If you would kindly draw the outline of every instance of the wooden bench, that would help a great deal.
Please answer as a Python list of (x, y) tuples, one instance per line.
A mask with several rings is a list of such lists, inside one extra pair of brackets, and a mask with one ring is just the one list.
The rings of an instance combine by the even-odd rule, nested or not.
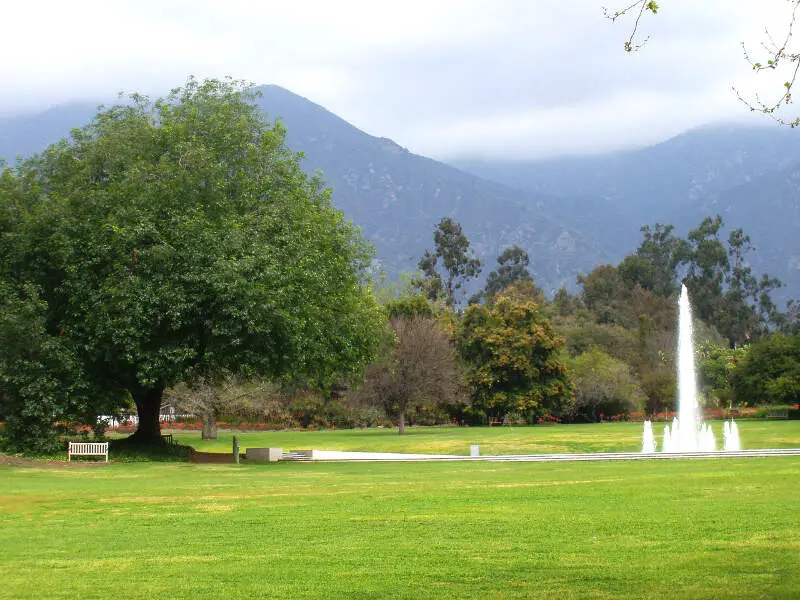
[(766, 417), (768, 419), (789, 419), (788, 410), (771, 410), (767, 412)]
[(105, 462), (108, 462), (108, 452), (109, 442), (93, 442), (89, 443), (85, 442), (69, 442), (68, 449), (68, 462), (70, 462), (73, 455), (90, 456), (105, 456)]

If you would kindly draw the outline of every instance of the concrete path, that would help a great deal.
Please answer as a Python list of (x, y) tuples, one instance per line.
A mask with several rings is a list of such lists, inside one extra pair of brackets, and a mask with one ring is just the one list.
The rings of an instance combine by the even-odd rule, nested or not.
[(417, 454), (326, 451), (317, 450), (307, 451), (311, 456), (306, 455), (303, 460), (318, 461), (353, 462), (375, 461), (405, 462), (412, 461), (485, 461), (508, 462), (563, 462), (586, 461), (643, 460), (697, 459), (715, 459), (790, 456), (800, 456), (800, 447), (791, 449), (773, 449), (680, 453), (643, 453), (639, 452), (613, 453), (503, 455), (466, 456), (456, 455)]

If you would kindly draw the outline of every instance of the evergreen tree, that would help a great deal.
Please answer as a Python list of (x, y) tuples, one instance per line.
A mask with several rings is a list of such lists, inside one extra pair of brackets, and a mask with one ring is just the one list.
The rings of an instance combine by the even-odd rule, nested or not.
[(432, 302), (442, 297), (450, 308), (455, 308), (458, 304), (458, 295), (465, 283), (479, 274), (481, 269), (481, 261), (473, 256), (470, 250), (470, 243), (463, 231), (461, 225), (450, 218), (446, 217), (441, 219), (434, 231), (435, 251), (426, 250), (418, 264), (423, 276), (417, 285)]
[(500, 265), (498, 269), (489, 273), (487, 281), (484, 290), (484, 295), (488, 297), (492, 296), (504, 290), (517, 281), (533, 281), (528, 269), (529, 263), (529, 257), (526, 251), (517, 245), (513, 245), (503, 250), (496, 260)]

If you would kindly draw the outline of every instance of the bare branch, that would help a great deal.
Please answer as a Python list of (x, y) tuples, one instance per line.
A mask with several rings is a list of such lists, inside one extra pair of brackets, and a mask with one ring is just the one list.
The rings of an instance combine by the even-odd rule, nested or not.
[(386, 348), (381, 357), (366, 369), (364, 385), (354, 394), (364, 404), (383, 405), (387, 412), (396, 414), (399, 418), (401, 434), (403, 430), (406, 410), (428, 403), (441, 404), (453, 403), (459, 398), (460, 370), (450, 338), (442, 326), (434, 318), (417, 316), (412, 318), (402, 317), (392, 318), (389, 324), (395, 335), (395, 345)]

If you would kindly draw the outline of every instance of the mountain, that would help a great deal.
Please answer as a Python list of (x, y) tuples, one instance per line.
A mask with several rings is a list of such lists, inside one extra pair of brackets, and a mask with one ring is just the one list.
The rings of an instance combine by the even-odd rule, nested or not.
[(88, 123), (96, 112), (96, 105), (74, 103), (53, 107), (43, 112), (13, 117), (0, 117), (0, 159), (5, 158), (7, 162), (12, 163), (18, 155), (27, 156), (42, 150), (48, 145), (67, 136), (72, 128), (79, 127)]
[(787, 287), (780, 296), (797, 298), (800, 294), (800, 193), (800, 160), (787, 167), (759, 176), (748, 182), (695, 200), (682, 207), (681, 213), (696, 222), (710, 214), (720, 214), (729, 226), (741, 227), (749, 234), (756, 251), (749, 254), (746, 258), (756, 274), (767, 273), (779, 277)]
[[(303, 168), (311, 173), (321, 170), (325, 180), (332, 189), (334, 205), (362, 229), (364, 235), (375, 244), (379, 261), (391, 277), (401, 270), (413, 270), (424, 249), (433, 247), (432, 230), (442, 217), (449, 216), (461, 223), (476, 253), (485, 263), (484, 276), (497, 265), (495, 259), (505, 246), (516, 243), (527, 250), (531, 258), (531, 270), (538, 285), (551, 292), (562, 285), (574, 286), (577, 273), (589, 271), (605, 255), (599, 247), (577, 231), (552, 218), (542, 207), (558, 204), (540, 194), (518, 191), (409, 152), (389, 139), (370, 136), (318, 105), (277, 86), (262, 86), (258, 106), (272, 119), (279, 118), (287, 127), (287, 141), (292, 150), (304, 152)], [(0, 119), (0, 155), (10, 157), (39, 150), (68, 133), (70, 127), (84, 125), (95, 111), (84, 104), (59, 107), (20, 119)]]
[(790, 294), (800, 296), (800, 268), (792, 256), (800, 255), (797, 223), (792, 216), (799, 191), (789, 183), (800, 159), (800, 135), (794, 129), (719, 125), (698, 128), (651, 147), (599, 156), (571, 157), (529, 162), (493, 161), (461, 161), (453, 164), (479, 176), (547, 197), (560, 196), (570, 199), (557, 205), (541, 205), (541, 209), (569, 227), (578, 229), (591, 236), (616, 262), (641, 242), (640, 226), (657, 222), (673, 224), (679, 234), (684, 235), (706, 216), (721, 214), (728, 230), (742, 227), (759, 250), (751, 259), (765, 270), (791, 283)]

